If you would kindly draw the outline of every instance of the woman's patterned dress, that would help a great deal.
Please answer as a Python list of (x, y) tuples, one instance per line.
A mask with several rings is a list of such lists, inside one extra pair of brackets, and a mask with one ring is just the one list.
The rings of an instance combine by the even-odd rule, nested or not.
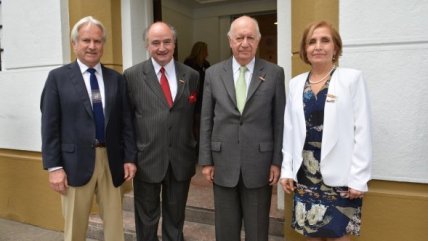
[(321, 143), (323, 130), (324, 110), (330, 80), (329, 79), (316, 96), (313, 94), (309, 82), (310, 75), (308, 75), (303, 93), (304, 111), (306, 123), (306, 138), (303, 150), (303, 163), (298, 173), (298, 180), (297, 187), (294, 194), (294, 206), (292, 222), (292, 227), (298, 232), (309, 237), (340, 237), (347, 234), (359, 235), (361, 218), (361, 211), (362, 199), (355, 199), (341, 198), (340, 191), (346, 191), (348, 187), (331, 187), (324, 184), (320, 170)]

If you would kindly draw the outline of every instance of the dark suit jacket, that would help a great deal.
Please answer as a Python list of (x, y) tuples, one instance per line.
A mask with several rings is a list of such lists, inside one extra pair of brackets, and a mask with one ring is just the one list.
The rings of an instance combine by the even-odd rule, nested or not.
[(248, 188), (257, 188), (268, 184), (270, 167), (272, 164), (280, 167), (282, 162), (282, 144), (283, 122), (285, 103), (285, 94), (284, 73), (281, 67), (260, 59), (255, 60), (254, 71), (248, 91), (246, 104), (242, 116), (237, 107), (232, 66), (232, 58), (208, 68), (206, 72), (201, 117), (201, 126), (199, 160), (200, 165), (215, 165), (214, 182), (218, 185), (228, 187), (236, 186), (242, 173), (244, 185)]
[(196, 100), (189, 96), (197, 94), (198, 90), (198, 82), (199, 76), (197, 72), (189, 67), (175, 61), (175, 65), (177, 80), (177, 94), (171, 109), (169, 108), (154, 69), (151, 59), (127, 69), (124, 73), (124, 77), (128, 85), (128, 94), (133, 116), (138, 154), (137, 161), (138, 166), (136, 177), (143, 181), (153, 183), (158, 183), (162, 181), (166, 174), (169, 165), (171, 165), (173, 173), (177, 180), (181, 181), (190, 179), (194, 175), (196, 161), (195, 150), (196, 142), (192, 134), (193, 114)]
[[(62, 166), (67, 174), (69, 186), (81, 186), (87, 183), (93, 174), (95, 162), (95, 124), (90, 100), (78, 63), (74, 62), (51, 71), (48, 76), (41, 98), (42, 124), (42, 147), (43, 165), (45, 169), (58, 166)], [(126, 96), (126, 84), (120, 74), (103, 66), (102, 69), (105, 88), (105, 101), (106, 143), (110, 169), (114, 186), (120, 186), (124, 180), (124, 162), (135, 162), (136, 151), (131, 118), (128, 102)]]

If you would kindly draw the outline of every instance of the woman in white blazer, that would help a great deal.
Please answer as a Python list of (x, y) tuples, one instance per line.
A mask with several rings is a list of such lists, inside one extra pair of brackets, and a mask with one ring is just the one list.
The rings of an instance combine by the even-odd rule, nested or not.
[(370, 108), (366, 86), (360, 71), (353, 69), (335, 67), (335, 63), (342, 52), (342, 42), (339, 34), (329, 23), (322, 21), (311, 24), (305, 29), (300, 46), (300, 56), (303, 61), (311, 65), (311, 71), (299, 75), (291, 80), (289, 84), (289, 91), (284, 120), (283, 158), (280, 183), (286, 193), (294, 192), (294, 198), (292, 226), (296, 231), (306, 236), (308, 240), (350, 240), (350, 234), (358, 236), (360, 231), (362, 198), (367, 189), (367, 183), (370, 179), (371, 173), (372, 149), (370, 115)]

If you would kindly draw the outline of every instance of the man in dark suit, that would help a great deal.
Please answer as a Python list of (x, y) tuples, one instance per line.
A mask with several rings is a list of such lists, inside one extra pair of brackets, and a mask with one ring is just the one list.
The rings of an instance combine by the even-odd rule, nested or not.
[(103, 53), (103, 47), (106, 39), (104, 26), (97, 20), (91, 17), (85, 17), (75, 24), (72, 30), (71, 37), (73, 48), (78, 61), (50, 71), (41, 97), (42, 127), (42, 145), (43, 167), (49, 171), (49, 181), (51, 188), (61, 194), (64, 219), (65, 217), (64, 236), (66, 241), (85, 241), (89, 215), (95, 193), (100, 213), (104, 223), (104, 240), (115, 241), (124, 240), (122, 218), (122, 203), (120, 186), (126, 180), (130, 180), (136, 172), (135, 160), (136, 152), (131, 116), (127, 99), (125, 82), (120, 74), (101, 65), (100, 60)]
[(183, 229), (186, 203), (191, 178), (195, 172), (196, 158), (194, 149), (196, 144), (192, 131), (194, 109), (197, 98), (198, 82), (199, 76), (197, 72), (189, 67), (177, 62), (173, 59), (176, 37), (176, 33), (173, 27), (163, 22), (156, 22), (148, 27), (145, 33), (146, 48), (150, 54), (151, 58), (128, 69), (123, 73), (128, 86), (128, 93), (132, 111), (136, 137), (138, 157), (137, 162), (137, 171), (134, 181), (134, 197), (137, 240), (142, 241), (158, 241), (157, 230), (161, 212), (160, 203), (160, 193), (162, 193), (162, 241), (183, 241)]
[(202, 171), (207, 180), (214, 183), (215, 224), (217, 241), (239, 241), (242, 219), (244, 222), (246, 241), (268, 241), (269, 215), (272, 187), (278, 180), (282, 159), (281, 151), (282, 145), (283, 118), (285, 103), (284, 73), (282, 68), (255, 57), (261, 35), (256, 20), (247, 16), (242, 16), (233, 21), (228, 33), (229, 43), (233, 53), (233, 57), (209, 68), (206, 73), (201, 118), (201, 129), (199, 159), (199, 164), (203, 166)]

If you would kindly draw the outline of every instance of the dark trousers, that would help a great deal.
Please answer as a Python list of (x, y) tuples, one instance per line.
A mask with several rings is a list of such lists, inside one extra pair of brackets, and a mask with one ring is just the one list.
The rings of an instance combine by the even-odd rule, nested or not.
[[(161, 212), (160, 203), (162, 203), (162, 241), (184, 241), (183, 230), (186, 203), (190, 184), (190, 180), (182, 181), (177, 181), (174, 176), (170, 167), (164, 179), (161, 183), (148, 183), (134, 178), (134, 194), (135, 218), (137, 241), (158, 241), (157, 232)], [(160, 199), (160, 194), (162, 191), (162, 202)]]
[(268, 241), (269, 216), (271, 201), (272, 187), (268, 185), (258, 188), (250, 189), (245, 186), (241, 178), (237, 186), (232, 188), (219, 186), (214, 184), (215, 223), (216, 237), (216, 241), (240, 241), (242, 222), (244, 222), (245, 237), (245, 241)]

